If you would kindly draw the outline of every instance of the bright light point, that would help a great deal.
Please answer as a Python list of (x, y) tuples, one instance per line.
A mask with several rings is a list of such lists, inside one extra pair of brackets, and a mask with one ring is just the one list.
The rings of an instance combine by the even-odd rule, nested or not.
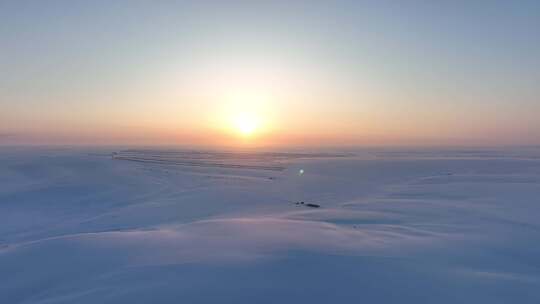
[(238, 116), (234, 119), (234, 123), (236, 128), (238, 132), (245, 136), (248, 136), (253, 134), (256, 130), (258, 126), (258, 120), (253, 116), (245, 114), (243, 114)]
[(232, 90), (221, 94), (223, 101), (220, 110), (218, 107), (216, 115), (219, 127), (222, 131), (232, 136), (240, 137), (243, 144), (257, 142), (268, 133), (271, 127), (271, 120), (272, 112), (269, 106), (271, 105), (269, 95), (263, 92), (257, 92), (249, 90)]

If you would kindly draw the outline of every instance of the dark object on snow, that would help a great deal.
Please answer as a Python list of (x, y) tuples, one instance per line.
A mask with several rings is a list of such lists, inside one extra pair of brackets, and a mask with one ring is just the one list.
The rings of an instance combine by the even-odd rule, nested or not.
[(315, 208), (319, 208), (320, 206), (320, 205), (312, 203), (306, 203), (303, 201), (298, 201), (300, 202), (295, 202), (296, 205), (303, 205), (307, 207)]

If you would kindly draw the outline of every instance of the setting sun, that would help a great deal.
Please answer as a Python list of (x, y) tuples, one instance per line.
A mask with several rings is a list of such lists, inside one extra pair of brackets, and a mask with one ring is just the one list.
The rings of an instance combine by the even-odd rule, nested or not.
[(253, 134), (259, 126), (259, 122), (257, 118), (253, 115), (245, 114), (245, 113), (239, 115), (235, 117), (233, 122), (236, 129), (241, 135), (245, 136), (249, 136)]
[(251, 144), (256, 137), (259, 141), (260, 137), (267, 135), (271, 130), (273, 113), (275, 104), (269, 94), (262, 89), (253, 89), (253, 85), (249, 89), (243, 88), (238, 84), (234, 83), (230, 83), (227, 90), (225, 90), (219, 94), (222, 101), (221, 106), (216, 108), (212, 117), (217, 130), (223, 134), (243, 139), (242, 144), (247, 138)]

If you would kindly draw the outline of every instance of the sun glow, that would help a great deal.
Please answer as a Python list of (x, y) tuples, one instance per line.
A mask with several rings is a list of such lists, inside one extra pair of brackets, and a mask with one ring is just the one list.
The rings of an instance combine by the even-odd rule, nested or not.
[(259, 125), (259, 121), (255, 115), (251, 115), (247, 113), (243, 113), (236, 116), (233, 120), (233, 122), (234, 126), (239, 133), (244, 136), (249, 136), (253, 134), (257, 129)]
[(262, 90), (257, 90), (253, 88), (249, 89), (231, 89), (239, 85), (230, 85), (231, 88), (221, 94), (223, 101), (216, 115), (220, 116), (222, 122), (221, 127), (223, 131), (231, 135), (242, 138), (242, 142), (249, 139), (249, 143), (256, 139), (258, 139), (268, 133), (270, 125), (270, 119), (272, 115), (271, 102), (269, 95)]
[(265, 140), (273, 131), (272, 127), (274, 124), (274, 108), (276, 104), (271, 93), (267, 90), (255, 85), (241, 85), (236, 83), (232, 83), (219, 90), (215, 90), (217, 93), (215, 99), (216, 106), (211, 117), (210, 123), (214, 126), (215, 130), (233, 142), (243, 145), (257, 144)]

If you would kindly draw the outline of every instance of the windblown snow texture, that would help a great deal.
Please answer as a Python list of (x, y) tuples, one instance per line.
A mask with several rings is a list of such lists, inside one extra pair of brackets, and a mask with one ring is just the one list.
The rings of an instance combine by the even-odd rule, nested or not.
[[(261, 153), (257, 152), (114, 150), (0, 148), (0, 303), (468, 303), (540, 303), (540, 149), (530, 148), (515, 149), (442, 151), (434, 150), (361, 150), (350, 153)], [(308, 208), (309, 203), (321, 208)]]

